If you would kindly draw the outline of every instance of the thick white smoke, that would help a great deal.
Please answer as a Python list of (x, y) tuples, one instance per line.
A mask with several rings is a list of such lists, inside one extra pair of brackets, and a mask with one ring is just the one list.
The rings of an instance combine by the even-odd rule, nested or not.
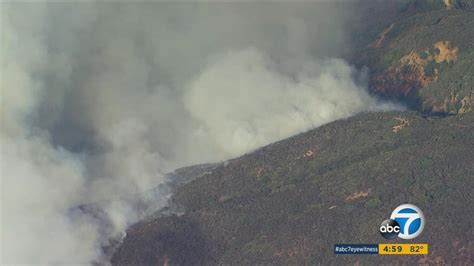
[[(163, 174), (177, 167), (198, 163), (224, 160), (297, 133), (362, 111), (390, 108), (374, 99), (365, 92), (363, 75), (340, 59), (334, 59), (344, 48), (343, 11), (335, 5), (326, 3), (286, 4), (208, 4), (137, 3), (133, 4), (87, 3), (65, 4), (1, 3), (1, 110), (0, 159), (1, 181), (1, 263), (90, 263), (101, 259), (101, 246), (106, 245), (109, 238), (118, 236), (129, 224), (145, 216), (124, 200), (101, 205), (100, 212), (107, 217), (107, 223), (86, 212), (73, 211), (85, 204), (118, 198), (152, 188), (164, 182)], [(166, 205), (166, 195), (155, 199), (155, 209)]]

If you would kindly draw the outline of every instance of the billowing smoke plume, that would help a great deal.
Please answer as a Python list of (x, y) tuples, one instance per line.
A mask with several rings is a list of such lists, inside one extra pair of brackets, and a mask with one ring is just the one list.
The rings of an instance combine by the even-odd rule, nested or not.
[[(101, 211), (110, 222), (104, 225), (95, 216), (71, 210), (90, 203), (117, 198), (152, 188), (164, 182), (163, 174), (177, 167), (198, 163), (224, 160), (297, 133), (358, 112), (389, 107), (378, 102), (365, 92), (364, 75), (336, 57), (344, 50), (343, 18), (347, 9), (326, 3), (287, 4), (171, 3), (98, 4), (86, 3), (67, 4), (1, 3), (1, 132), (0, 136), (1, 164), (1, 263), (89, 263), (100, 259), (102, 246), (112, 237), (116, 237), (131, 223), (143, 217), (131, 204), (121, 201), (103, 205)], [(163, 207), (167, 200), (164, 195), (155, 199), (156, 208)]]

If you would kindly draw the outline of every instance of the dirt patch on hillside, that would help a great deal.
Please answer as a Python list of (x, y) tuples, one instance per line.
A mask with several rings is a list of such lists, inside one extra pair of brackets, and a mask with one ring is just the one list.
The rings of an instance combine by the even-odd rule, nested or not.
[(465, 113), (471, 111), (472, 107), (472, 101), (473, 103), (472, 96), (472, 92), (471, 95), (467, 96), (466, 96), (459, 102), (461, 103), (461, 107), (458, 112), (459, 113)]
[[(438, 79), (439, 73), (439, 66), (433, 63), (438, 63), (455, 61), (458, 57), (459, 49), (451, 46), (450, 41), (440, 41), (434, 44), (435, 51), (430, 53), (430, 48), (420, 52), (412, 51), (401, 58), (399, 65), (393, 67), (396, 72), (402, 71), (404, 67), (408, 67), (413, 71), (405, 74), (408, 80), (413, 79), (418, 81), (422, 88), (427, 86), (433, 81)], [(432, 64), (432, 69), (427, 69), (428, 64)], [(431, 72), (433, 73), (427, 73), (427, 71)]]
[(446, 7), (447, 10), (448, 8), (448, 10), (453, 8), (453, 0), (443, 0), (444, 3)]
[(439, 50), (438, 54), (434, 56), (435, 61), (438, 63), (445, 61), (449, 62), (454, 61), (457, 59), (459, 50), (457, 47), (452, 47), (449, 41), (440, 41), (434, 44), (435, 48)]
[(403, 66), (409, 67), (413, 72), (404, 74), (408, 80), (414, 80), (418, 81), (421, 87), (425, 87), (429, 85), (433, 80), (437, 79), (437, 71), (435, 71), (435, 75), (431, 76), (427, 75), (425, 71), (425, 66), (434, 59), (432, 57), (428, 57), (424, 59), (421, 57), (419, 53), (413, 51), (408, 54), (404, 56), (400, 59), (401, 65), (399, 68), (394, 68), (398, 71), (402, 71)]
[(409, 126), (410, 123), (409, 120), (401, 117), (395, 117), (394, 119), (398, 121), (400, 123), (392, 127), (392, 131), (396, 133), (397, 132), (406, 127)]
[(356, 192), (346, 197), (344, 201), (348, 202), (351, 201), (355, 200), (359, 198), (364, 198), (368, 196), (370, 192), (370, 189), (366, 190), (368, 191), (362, 191)]
[(440, 113), (442, 112), (446, 113), (447, 112), (454, 114), (460, 114), (465, 113), (471, 111), (472, 107), (472, 93), (462, 98), (460, 97), (458, 93), (451, 92), (450, 96), (446, 96), (443, 102), (433, 104), (432, 112), (436, 112)]
[(384, 41), (387, 34), (393, 29), (394, 25), (394, 23), (392, 23), (389, 27), (385, 28), (378, 36), (376, 40), (370, 44), (369, 45), (368, 47), (373, 48), (380, 48), (382, 45), (383, 41)]

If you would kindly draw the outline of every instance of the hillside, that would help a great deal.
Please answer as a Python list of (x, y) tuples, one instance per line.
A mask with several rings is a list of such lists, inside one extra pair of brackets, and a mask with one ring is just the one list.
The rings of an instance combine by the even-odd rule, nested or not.
[(419, 0), (417, 1), (402, 1), (403, 4), (391, 6), (378, 10), (371, 9), (364, 11), (368, 18), (360, 23), (362, 28), (357, 28), (354, 34), (356, 50), (352, 57), (352, 61), (361, 67), (366, 65), (370, 70), (370, 76), (369, 89), (376, 94), (391, 99), (399, 99), (418, 111), (426, 113), (456, 114), (471, 111), (473, 103), (474, 73), (474, 1), (439, 1)]
[[(136, 224), (127, 231), (127, 236), (112, 258), (113, 265), (167, 264), (307, 264), (318, 262), (325, 264), (362, 263), (431, 263), (474, 264), (474, 234), (470, 220), (474, 216), (472, 191), (474, 187), (474, 134), (474, 117), (472, 113), (446, 117), (424, 117), (412, 112), (366, 113), (338, 121), (265, 147), (219, 166), (211, 172), (179, 188), (171, 201), (185, 210), (184, 214), (156, 218)], [(388, 242), (378, 234), (378, 226), (398, 204), (411, 202), (425, 211), (427, 222), (424, 233), (413, 241), (430, 243), (430, 256), (368, 256), (333, 255), (334, 243), (371, 243)]]

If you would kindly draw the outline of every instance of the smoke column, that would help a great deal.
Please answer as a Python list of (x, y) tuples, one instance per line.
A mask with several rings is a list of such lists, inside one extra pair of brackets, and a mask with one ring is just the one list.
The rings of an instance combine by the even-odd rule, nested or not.
[[(137, 212), (133, 205), (123, 201), (102, 205), (101, 210), (109, 222), (105, 224), (86, 212), (70, 212), (78, 206), (113, 199), (153, 188), (165, 181), (163, 174), (179, 167), (197, 163), (221, 161), (244, 154), (264, 145), (341, 118), (350, 116), (362, 111), (390, 109), (391, 105), (380, 103), (366, 93), (364, 73), (356, 70), (339, 58), (345, 50), (344, 18), (348, 16), (348, 5), (321, 3), (85, 3), (1, 3), (1, 59), (0, 159), (1, 189), (1, 263), (89, 263), (100, 261), (103, 255), (101, 248), (146, 214)], [(164, 195), (154, 199), (155, 209), (167, 205)]]

